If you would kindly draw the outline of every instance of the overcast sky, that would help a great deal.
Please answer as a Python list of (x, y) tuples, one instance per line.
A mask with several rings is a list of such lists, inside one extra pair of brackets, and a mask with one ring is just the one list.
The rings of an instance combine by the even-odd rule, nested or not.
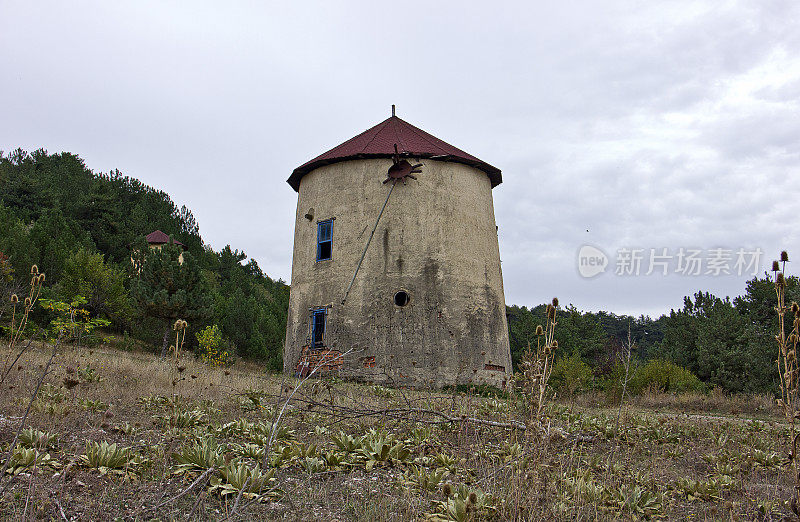
[[(800, 260), (800, 105), (800, 2), (789, 0), (682, 2), (615, 1), (553, 2), (319, 2), (41, 2), (0, 0), (0, 148), (74, 152), (95, 172), (115, 169), (165, 191), (194, 212), (204, 239), (217, 250), (228, 243), (254, 257), (268, 275), (289, 280), (296, 194), (284, 181), (295, 167), (387, 118), (394, 102), (401, 118), (502, 169), (504, 182), (494, 190), (507, 303), (534, 306), (556, 296), (580, 309), (656, 315), (682, 305), (682, 297), (699, 289), (730, 296), (741, 294), (749, 274), (737, 275), (735, 251), (761, 249), (760, 274), (783, 247)], [(700, 276), (677, 274), (677, 256), (648, 276), (651, 248), (671, 256), (694, 249), (703, 263)], [(579, 275), (577, 253), (583, 245), (593, 245), (609, 257), (605, 272), (588, 279)], [(626, 254), (619, 249), (642, 249), (640, 275), (615, 275)], [(733, 275), (708, 276), (709, 257), (728, 267)]]

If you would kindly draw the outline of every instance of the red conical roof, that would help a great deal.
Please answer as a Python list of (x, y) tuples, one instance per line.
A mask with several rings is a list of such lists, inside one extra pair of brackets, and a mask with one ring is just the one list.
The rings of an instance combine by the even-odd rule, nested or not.
[(347, 160), (371, 158), (389, 158), (393, 156), (395, 143), (400, 152), (416, 157), (456, 162), (472, 166), (487, 173), (493, 188), (502, 182), (501, 170), (443, 141), (397, 117), (393, 116), (373, 127), (302, 165), (295, 169), (287, 181), (294, 190), (298, 191), (302, 177), (309, 172), (321, 166)]

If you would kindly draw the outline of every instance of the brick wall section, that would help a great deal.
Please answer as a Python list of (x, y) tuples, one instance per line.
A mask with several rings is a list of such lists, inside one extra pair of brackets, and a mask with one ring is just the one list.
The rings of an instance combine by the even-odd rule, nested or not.
[(316, 373), (322, 375), (340, 370), (343, 364), (342, 352), (338, 350), (325, 348), (313, 350), (306, 346), (302, 349), (301, 356), (295, 370), (298, 375), (305, 376), (319, 365), (319, 368)]

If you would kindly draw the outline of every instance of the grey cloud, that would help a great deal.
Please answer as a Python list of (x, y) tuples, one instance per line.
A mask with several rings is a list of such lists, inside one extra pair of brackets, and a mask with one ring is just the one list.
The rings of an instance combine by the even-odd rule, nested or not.
[(67, 150), (78, 153), (96, 170), (117, 169), (165, 190), (196, 213), (204, 238), (217, 249), (229, 243), (253, 256), (269, 275), (289, 279), (296, 195), (284, 182), (293, 168), (385, 118), (393, 102), (402, 118), (503, 169), (504, 183), (494, 190), (507, 301), (531, 306), (557, 296), (582, 308), (656, 314), (682, 305), (682, 296), (703, 288), (724, 295), (741, 293), (746, 277), (618, 277), (608, 273), (587, 282), (575, 270), (575, 254), (582, 243), (594, 244), (612, 255), (619, 247), (761, 247), (770, 255), (796, 244), (800, 125), (796, 106), (800, 75), (800, 5), (791, 0), (716, 2), (646, 2), (618, 0), (554, 4), (410, 3), (392, 20), (379, 5), (367, 2), (300, 4), (152, 4), (117, 2), (91, 6), (19, 2), (6, 3), (0, 26), (0, 57), (4, 64), (4, 125), (0, 127), (0, 148)]

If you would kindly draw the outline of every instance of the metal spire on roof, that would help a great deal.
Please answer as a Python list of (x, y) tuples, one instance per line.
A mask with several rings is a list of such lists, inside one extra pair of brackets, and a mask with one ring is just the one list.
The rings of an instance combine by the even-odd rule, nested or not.
[(392, 104), (392, 115), (394, 118), (395, 114), (395, 104)]

